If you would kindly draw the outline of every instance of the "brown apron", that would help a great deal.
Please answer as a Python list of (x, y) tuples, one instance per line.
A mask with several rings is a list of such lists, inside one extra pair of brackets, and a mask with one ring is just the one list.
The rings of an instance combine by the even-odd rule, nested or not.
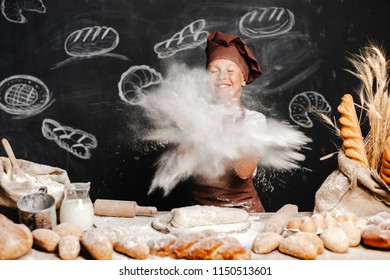
[(242, 208), (249, 212), (265, 212), (265, 211), (256, 191), (252, 178), (242, 179), (235, 175), (234, 171), (232, 170), (220, 178), (212, 181), (204, 178), (198, 178), (192, 187), (192, 195), (195, 203), (201, 205), (210, 205), (224, 207), (229, 207)]

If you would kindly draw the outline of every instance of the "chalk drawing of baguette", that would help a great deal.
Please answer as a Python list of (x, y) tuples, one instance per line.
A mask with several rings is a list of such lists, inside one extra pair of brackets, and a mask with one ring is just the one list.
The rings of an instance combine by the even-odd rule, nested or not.
[(94, 135), (91, 134), (84, 131), (67, 126), (63, 126), (56, 121), (51, 119), (44, 119), (41, 128), (43, 136), (47, 139), (52, 140), (59, 146), (65, 150), (80, 158), (85, 159), (89, 159), (91, 156), (91, 149), (97, 148), (97, 140)]
[(171, 56), (180, 51), (195, 48), (203, 43), (207, 41), (208, 32), (204, 30), (206, 23), (204, 19), (199, 19), (184, 27), (180, 32), (176, 33), (169, 39), (159, 43), (154, 46), (154, 50), (158, 57), (159, 58), (166, 58)]

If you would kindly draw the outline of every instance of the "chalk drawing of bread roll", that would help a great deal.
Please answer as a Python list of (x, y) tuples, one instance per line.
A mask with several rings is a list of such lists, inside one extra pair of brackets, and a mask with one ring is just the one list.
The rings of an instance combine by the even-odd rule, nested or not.
[(386, 138), (385, 146), (382, 157), (382, 161), (380, 171), (380, 176), (386, 183), (386, 184), (390, 186), (390, 136)]
[(82, 29), (72, 32), (67, 38), (65, 42), (65, 50), (68, 55), (75, 57), (85, 57), (97, 55), (107, 53), (116, 48), (119, 42), (119, 35), (116, 30), (112, 28), (103, 26), (95, 26), (91, 27), (86, 27)]
[(320, 112), (326, 115), (331, 112), (331, 107), (324, 97), (324, 96), (316, 92), (312, 91), (308, 91), (296, 95), (289, 103), (289, 110), (290, 118), (297, 124), (303, 127), (308, 128), (313, 127), (313, 122), (309, 117), (309, 113)]
[(10, 114), (21, 116), (30, 116), (40, 112), (47, 108), (50, 104), (51, 95), (46, 85), (38, 78), (28, 75), (16, 75), (5, 79), (0, 84), (0, 109)]
[(207, 41), (208, 32), (204, 30), (206, 23), (204, 19), (199, 19), (186, 26), (179, 32), (175, 34), (169, 39), (159, 43), (154, 46), (154, 50), (158, 57), (159, 58), (166, 58), (171, 56), (180, 51), (190, 49), (196, 47)]
[(143, 90), (153, 85), (160, 83), (162, 80), (161, 74), (154, 69), (146, 65), (137, 65), (131, 67), (125, 72), (121, 75), (121, 78), (118, 84), (119, 91), (119, 95), (122, 101), (132, 104), (137, 103), (144, 94)]
[(94, 135), (91, 134), (84, 131), (67, 126), (62, 125), (56, 121), (51, 119), (43, 119), (41, 130), (43, 135), (46, 139), (53, 140), (57, 145), (76, 156), (83, 159), (89, 159), (91, 156), (91, 149), (97, 148), (97, 140)]
[(295, 18), (293, 13), (289, 10), (282, 7), (267, 7), (265, 8), (258, 8), (251, 11), (242, 16), (239, 23), (239, 29), (241, 34), (254, 38), (260, 38), (276, 36), (282, 34), (289, 32), (295, 24)]
[(342, 98), (341, 102), (337, 109), (341, 116), (339, 119), (340, 127), (340, 134), (343, 140), (343, 145), (345, 154), (348, 158), (360, 163), (364, 167), (368, 169), (369, 165), (366, 153), (359, 121), (357, 116), (353, 99), (352, 95), (346, 93)]
[(42, 2), (41, 0), (2, 0), (1, 7), (2, 14), (3, 14), (8, 21), (16, 23), (25, 23), (28, 21), (26, 17), (24, 17), (22, 13), (24, 10), (28, 11), (32, 11), (40, 13), (44, 13), (46, 12), (46, 8)]

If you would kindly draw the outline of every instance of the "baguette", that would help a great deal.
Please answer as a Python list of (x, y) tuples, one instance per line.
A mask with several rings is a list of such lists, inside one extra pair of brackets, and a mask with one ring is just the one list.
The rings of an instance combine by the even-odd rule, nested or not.
[(343, 140), (343, 146), (345, 153), (346, 157), (361, 164), (364, 168), (369, 168), (369, 165), (363, 141), (363, 138), (354, 105), (353, 98), (350, 94), (345, 94), (342, 98), (341, 102), (337, 109), (341, 116), (339, 119), (341, 126), (340, 130), (340, 134)]

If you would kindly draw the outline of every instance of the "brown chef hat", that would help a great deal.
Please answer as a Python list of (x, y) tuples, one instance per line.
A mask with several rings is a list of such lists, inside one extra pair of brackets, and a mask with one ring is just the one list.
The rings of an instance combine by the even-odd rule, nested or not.
[(247, 46), (240, 37), (222, 33), (218, 31), (213, 31), (215, 32), (210, 33), (207, 39), (207, 45), (205, 50), (207, 58), (206, 67), (210, 64), (210, 62), (216, 59), (226, 59), (230, 60), (234, 62), (239, 66), (243, 72), (246, 83), (249, 84), (261, 75), (260, 65), (250, 49)]

